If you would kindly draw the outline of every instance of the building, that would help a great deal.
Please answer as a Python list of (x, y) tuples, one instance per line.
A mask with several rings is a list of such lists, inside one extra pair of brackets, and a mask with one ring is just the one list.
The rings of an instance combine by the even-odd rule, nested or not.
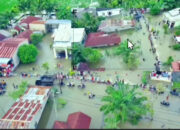
[(11, 107), (7, 112), (2, 118), (0, 121), (0, 129), (33, 129), (37, 128), (37, 126), (43, 111), (49, 97), (51, 87), (38, 86), (32, 86), (28, 88), (24, 95), (19, 98)]
[(10, 61), (11, 63), (9, 64), (13, 64), (13, 66), (12, 70), (14, 70), (18, 65), (20, 61), (18, 55), (17, 56), (18, 50), (18, 49), (21, 45), (28, 44), (28, 40), (23, 38), (10, 38), (6, 39), (0, 42), (0, 65), (2, 65), (6, 64), (7, 65)]
[(31, 35), (34, 33), (30, 30), (24, 30), (26, 31), (22, 32), (18, 35), (17, 34), (17, 38), (24, 38), (28, 40), (28, 44), (31, 40)]
[(175, 61), (177, 62), (172, 62), (172, 81), (175, 82), (180, 82), (180, 61)]
[(21, 20), (20, 25), (25, 28), (28, 29), (29, 29), (29, 24), (33, 22), (34, 21), (41, 20), (41, 18), (39, 17), (29, 16)]
[(50, 19), (46, 21), (46, 24), (45, 22), (47, 32), (55, 32), (53, 31), (59, 27), (60, 26), (58, 25), (64, 22), (68, 22), (70, 20), (58, 20), (54, 19)]
[(163, 16), (165, 21), (169, 23), (169, 27), (174, 26), (172, 27), (176, 27), (180, 25), (180, 8), (176, 8), (176, 9), (171, 10), (165, 13), (164, 14)]
[(75, 43), (82, 43), (84, 41), (85, 33), (85, 29), (83, 28), (71, 28), (71, 21), (69, 20), (65, 20), (67, 21), (61, 21), (61, 24), (60, 22), (59, 26), (57, 30), (56, 28), (52, 36), (54, 39), (53, 49), (55, 58), (58, 58), (59, 54), (63, 53), (61, 52), (65, 53), (65, 58), (68, 59), (69, 52), (70, 54), (71, 52), (72, 44)]
[(7, 39), (5, 38), (7, 37), (2, 34), (0, 34), (0, 41), (5, 40), (3, 39)]
[(13, 37), (11, 36), (13, 35), (9, 32), (5, 30), (0, 30), (0, 34), (3, 35), (7, 38)]
[(120, 15), (122, 10), (121, 8), (97, 8), (96, 11), (97, 12), (97, 16), (108, 17), (109, 16), (113, 16)]
[(68, 117), (67, 122), (55, 121), (53, 128), (54, 129), (89, 129), (91, 121), (91, 117), (90, 117), (87, 115), (81, 112), (77, 112), (70, 114)]
[(106, 34), (103, 32), (98, 32), (94, 33), (91, 33), (89, 34), (85, 43), (85, 46), (88, 47), (101, 47), (108, 46), (119, 45), (121, 41), (120, 37), (116, 34)]
[(31, 23), (29, 25), (30, 30), (35, 31), (40, 31), (44, 33), (46, 33), (46, 30), (45, 21), (44, 21), (38, 20), (40, 21), (34, 21)]
[(131, 29), (135, 28), (135, 21), (133, 20), (128, 20), (114, 19), (109, 19), (107, 20), (103, 20), (100, 25), (98, 29), (100, 31), (107, 32), (107, 33), (111, 32), (115, 32), (124, 30)]

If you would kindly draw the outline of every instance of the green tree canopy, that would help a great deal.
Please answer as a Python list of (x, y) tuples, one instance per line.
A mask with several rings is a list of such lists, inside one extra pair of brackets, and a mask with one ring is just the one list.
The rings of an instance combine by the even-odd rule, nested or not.
[(50, 63), (46, 62), (42, 64), (42, 66), (46, 72), (47, 73), (49, 69), (49, 64)]
[(31, 40), (32, 44), (36, 45), (42, 41), (43, 35), (39, 34), (32, 34), (31, 36)]
[(98, 50), (90, 48), (86, 48), (80, 44), (76, 43), (73, 44), (72, 53), (72, 64), (75, 65), (81, 62), (86, 62), (95, 64), (93, 63), (97, 63), (101, 60), (102, 56), (102, 55)]
[(122, 83), (118, 83), (118, 86), (116, 90), (114, 87), (109, 86), (106, 90), (107, 96), (105, 96), (102, 98), (102, 102), (106, 103), (105, 104), (101, 106), (100, 111), (102, 111), (105, 115), (105, 123), (107, 128), (118, 128), (118, 126), (121, 122), (122, 124), (128, 122), (129, 122), (133, 124), (137, 124), (139, 122), (143, 115), (145, 115), (149, 113), (153, 114), (153, 112), (152, 108), (149, 103), (147, 99), (147, 97), (143, 96), (142, 93), (138, 92), (137, 87), (137, 86), (134, 87), (127, 84)]
[(35, 47), (37, 46), (35, 46), (31, 44), (32, 45), (23, 45), (19, 47), (18, 54), (19, 57), (21, 62), (24, 64), (32, 63), (35, 62), (38, 54), (38, 49)]

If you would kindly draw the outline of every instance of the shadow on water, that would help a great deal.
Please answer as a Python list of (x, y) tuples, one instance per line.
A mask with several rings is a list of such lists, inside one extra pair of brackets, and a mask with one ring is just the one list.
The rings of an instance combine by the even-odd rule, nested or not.
[(53, 111), (53, 100), (49, 98), (43, 112), (41, 117), (37, 128), (40, 129), (45, 129), (46, 128), (51, 115)]

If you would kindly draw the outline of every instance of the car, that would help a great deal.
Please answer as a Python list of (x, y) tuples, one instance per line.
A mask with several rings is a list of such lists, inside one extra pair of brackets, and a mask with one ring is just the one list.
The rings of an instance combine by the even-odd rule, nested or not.
[(39, 80), (36, 80), (35, 84), (38, 86), (53, 86), (54, 84), (55, 77), (51, 75), (45, 75), (41, 76)]

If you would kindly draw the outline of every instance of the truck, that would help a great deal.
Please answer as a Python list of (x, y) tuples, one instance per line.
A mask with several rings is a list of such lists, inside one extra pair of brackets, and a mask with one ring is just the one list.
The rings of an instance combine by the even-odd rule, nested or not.
[(55, 77), (52, 75), (44, 75), (39, 78), (41, 79), (36, 80), (35, 83), (37, 86), (53, 86), (54, 84)]

